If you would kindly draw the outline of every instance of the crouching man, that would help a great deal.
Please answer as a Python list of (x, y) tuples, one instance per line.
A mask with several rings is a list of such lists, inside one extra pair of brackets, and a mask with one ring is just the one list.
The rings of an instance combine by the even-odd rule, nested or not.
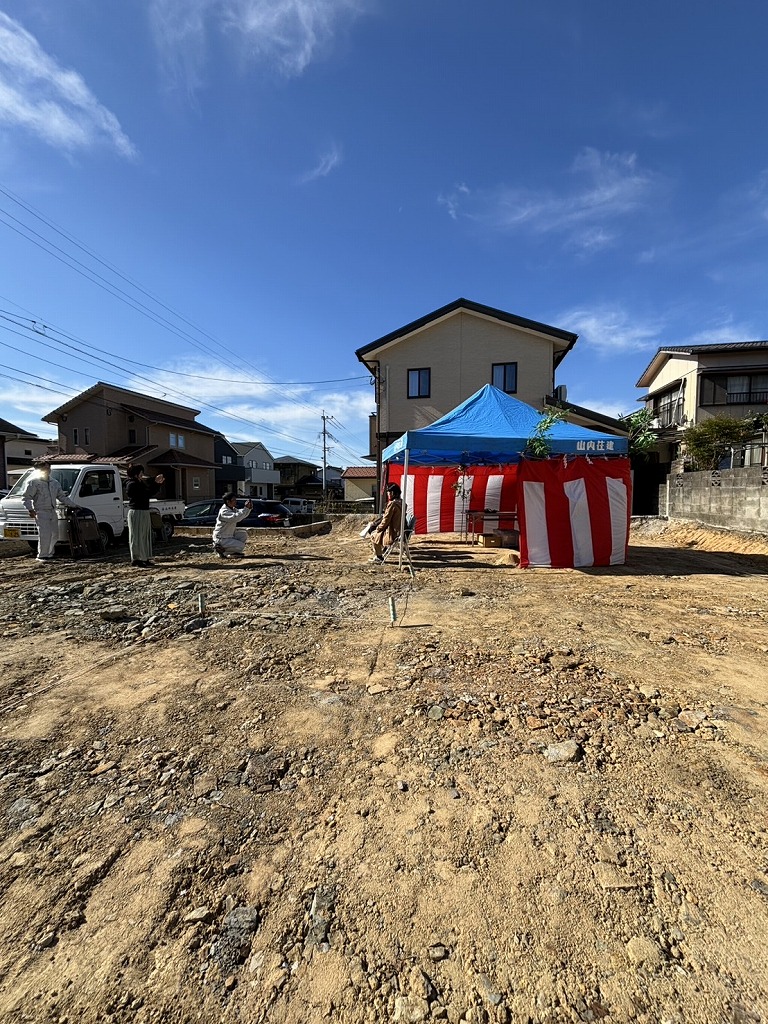
[(230, 555), (234, 557), (242, 557), (248, 538), (247, 529), (237, 528), (237, 523), (248, 516), (252, 508), (252, 503), (249, 499), (241, 510), (237, 508), (237, 495), (230, 491), (225, 494), (223, 498), (224, 503), (219, 511), (212, 536), (213, 546), (219, 557), (224, 558)]

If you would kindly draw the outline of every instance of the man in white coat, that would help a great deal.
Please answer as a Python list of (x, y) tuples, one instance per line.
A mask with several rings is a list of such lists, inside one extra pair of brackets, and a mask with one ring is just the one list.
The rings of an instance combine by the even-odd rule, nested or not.
[(221, 559), (231, 555), (235, 557), (242, 557), (248, 538), (247, 530), (237, 527), (237, 523), (242, 519), (248, 516), (252, 508), (252, 503), (249, 499), (241, 510), (237, 508), (237, 495), (230, 491), (225, 494), (223, 498), (224, 503), (219, 511), (212, 536), (214, 549)]
[(31, 517), (35, 519), (39, 536), (36, 560), (42, 562), (54, 559), (54, 550), (58, 537), (58, 519), (56, 509), (57, 502), (75, 508), (80, 507), (71, 500), (58, 481), (50, 476), (50, 465), (42, 464), (26, 486), (23, 496), (23, 502)]

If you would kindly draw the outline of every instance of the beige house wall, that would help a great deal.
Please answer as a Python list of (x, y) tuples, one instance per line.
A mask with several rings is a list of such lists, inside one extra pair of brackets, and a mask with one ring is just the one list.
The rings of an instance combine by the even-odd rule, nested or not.
[[(687, 357), (672, 357), (666, 361), (648, 389), (649, 396), (668, 389), (674, 382), (684, 381), (684, 391), (683, 412), (688, 423), (693, 423), (696, 415), (697, 391), (697, 374), (698, 362), (695, 358)], [(679, 388), (680, 384), (676, 383), (674, 387)]]
[[(402, 433), (409, 429), (428, 426), (486, 384), (492, 383), (492, 366), (496, 363), (517, 363), (517, 390), (513, 396), (539, 409), (543, 408), (544, 398), (553, 389), (554, 342), (543, 336), (478, 315), (462, 312), (422, 329), (410, 337), (400, 339), (379, 351), (381, 416), (379, 430), (383, 433)], [(429, 368), (431, 372), (431, 394), (427, 399), (408, 399), (407, 394), (408, 370)]]
[(369, 478), (344, 478), (344, 501), (353, 501), (365, 498), (370, 498), (375, 494), (376, 488), (376, 479), (374, 474)]

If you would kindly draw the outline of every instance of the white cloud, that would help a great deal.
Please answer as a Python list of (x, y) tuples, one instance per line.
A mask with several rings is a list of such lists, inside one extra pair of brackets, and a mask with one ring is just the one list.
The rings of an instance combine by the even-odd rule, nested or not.
[(82, 388), (63, 383), (57, 388), (55, 384), (36, 385), (20, 379), (8, 380), (4, 377), (2, 381), (3, 405), (2, 417), (17, 426), (23, 427), (40, 436), (49, 437), (56, 435), (56, 427), (42, 422), (42, 417), (67, 401)]
[(581, 180), (580, 186), (558, 194), (549, 191), (506, 185), (486, 190), (473, 190), (463, 186), (438, 197), (438, 202), (445, 206), (453, 220), (463, 216), (498, 231), (511, 232), (525, 231), (538, 236), (561, 235), (568, 246), (589, 253), (613, 245), (617, 235), (616, 224), (647, 206), (660, 187), (660, 180), (650, 172), (641, 169), (635, 154), (601, 153), (590, 146), (577, 153), (569, 172)]
[(112, 113), (100, 104), (77, 72), (63, 68), (41, 48), (36, 39), (17, 22), (0, 11), (0, 122), (25, 130), (54, 147), (70, 152), (107, 145), (124, 158), (136, 157), (135, 148)]
[(624, 402), (613, 400), (607, 401), (601, 398), (579, 397), (577, 401), (574, 396), (569, 395), (569, 400), (583, 408), (614, 418), (617, 418), (635, 410), (631, 400)]
[(688, 336), (682, 340), (669, 344), (688, 345), (721, 344), (742, 342), (761, 339), (764, 335), (755, 333), (751, 325), (734, 323), (729, 317), (713, 324), (710, 328), (703, 328), (692, 335)]
[(156, 44), (167, 69), (177, 79), (183, 76), (190, 91), (199, 87), (207, 48), (207, 34), (210, 29), (218, 30), (235, 42), (247, 61), (267, 65), (287, 77), (299, 76), (315, 57), (329, 45), (343, 19), (357, 14), (368, 0), (151, 0), (150, 19)]
[(628, 353), (648, 351), (659, 346), (664, 327), (662, 322), (646, 322), (632, 317), (625, 311), (619, 308), (598, 307), (592, 309), (586, 308), (567, 311), (560, 315), (557, 322), (579, 334), (580, 344), (596, 351), (602, 355), (619, 355)]
[(321, 156), (315, 167), (305, 174), (299, 179), (301, 184), (306, 184), (323, 177), (325, 177), (342, 162), (342, 154), (340, 148), (334, 144)]
[[(198, 421), (221, 431), (231, 439), (260, 440), (269, 448), (303, 454), (317, 446), (322, 426), (321, 411), (335, 418), (345, 429), (332, 429), (344, 446), (361, 451), (368, 449), (368, 416), (372, 409), (372, 389), (329, 390), (319, 385), (273, 383), (266, 378), (246, 380), (247, 375), (224, 365), (207, 364), (200, 360), (184, 360), (154, 374), (154, 384), (137, 377), (120, 385), (144, 394), (162, 397), (168, 401), (201, 409)], [(352, 455), (338, 446), (335, 462), (352, 465)], [(194, 375), (181, 378), (170, 371)]]

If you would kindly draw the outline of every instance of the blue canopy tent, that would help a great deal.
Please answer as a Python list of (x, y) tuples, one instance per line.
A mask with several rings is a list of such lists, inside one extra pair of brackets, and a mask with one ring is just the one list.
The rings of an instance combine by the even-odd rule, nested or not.
[[(403, 465), (403, 496), (405, 500), (409, 466), (501, 466), (519, 463), (527, 446), (541, 422), (542, 414), (532, 407), (489, 385), (485, 386), (428, 427), (408, 431), (385, 449), (382, 454), (382, 463)], [(628, 456), (628, 437), (607, 434), (564, 422), (557, 422), (546, 432), (545, 437), (551, 455), (600, 457), (605, 456)]]
[[(543, 415), (532, 407), (488, 384), (428, 427), (408, 431), (386, 448), (382, 454), (382, 461), (408, 465), (480, 465), (517, 463)], [(580, 454), (627, 455), (628, 438), (603, 433), (560, 421), (545, 435), (551, 454), (576, 455)]]

